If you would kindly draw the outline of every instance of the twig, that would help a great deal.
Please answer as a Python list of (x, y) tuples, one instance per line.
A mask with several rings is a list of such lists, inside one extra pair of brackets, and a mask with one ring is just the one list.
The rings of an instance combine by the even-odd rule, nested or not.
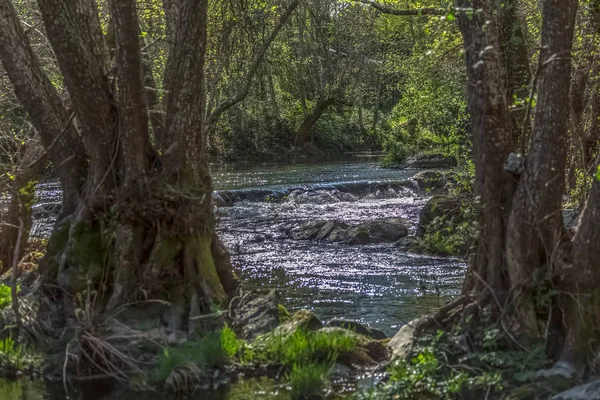
[(66, 372), (68, 363), (69, 355), (69, 349), (71, 342), (69, 342), (66, 347), (65, 354), (65, 359), (63, 365), (62, 374), (63, 372), (63, 387), (66, 395), (68, 392), (67, 381), (66, 376)]

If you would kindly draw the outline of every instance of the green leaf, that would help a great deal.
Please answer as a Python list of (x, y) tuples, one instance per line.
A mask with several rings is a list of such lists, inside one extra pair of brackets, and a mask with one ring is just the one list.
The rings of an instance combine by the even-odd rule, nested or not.
[(597, 169), (597, 171), (595, 176), (596, 180), (600, 181), (600, 164)]

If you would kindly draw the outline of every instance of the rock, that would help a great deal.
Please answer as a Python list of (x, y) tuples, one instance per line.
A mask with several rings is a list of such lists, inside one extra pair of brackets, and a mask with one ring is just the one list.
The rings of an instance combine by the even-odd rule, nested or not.
[(278, 327), (280, 319), (279, 311), (280, 296), (276, 290), (255, 290), (243, 296), (241, 300), (234, 309), (234, 315), (232, 323), (233, 329), (244, 339), (251, 340)]
[(401, 239), (395, 243), (395, 246), (400, 250), (404, 251), (408, 251), (420, 240), (415, 236), (408, 236), (402, 239)]
[(388, 339), (387, 335), (382, 331), (374, 328), (369, 328), (371, 338), (372, 338), (375, 340), (381, 341), (382, 340)]
[(300, 310), (295, 313), (279, 326), (272, 331), (272, 335), (287, 335), (292, 333), (299, 329), (304, 329), (310, 331), (320, 330), (323, 326), (321, 322), (315, 314), (307, 310)]
[(596, 380), (582, 385), (577, 386), (553, 396), (550, 400), (600, 400), (600, 380)]
[(327, 323), (327, 327), (338, 327), (343, 328), (364, 336), (369, 337), (375, 340), (383, 340), (388, 338), (385, 333), (380, 330), (366, 327), (358, 322), (352, 320), (336, 319), (332, 319)]
[(400, 168), (413, 168), (417, 169), (438, 168), (453, 168), (457, 166), (457, 161), (455, 157), (442, 154), (443, 153), (435, 153), (433, 154), (426, 154), (409, 157), (405, 162), (400, 165)]
[(352, 225), (339, 221), (317, 221), (309, 223), (304, 226), (294, 230), (291, 233), (292, 238), (299, 240), (313, 240), (356, 245), (361, 245), (373, 243), (393, 243), (408, 235), (409, 221), (401, 218), (386, 218), (367, 222), (357, 225)]
[(422, 237), (426, 232), (428, 227), (436, 218), (441, 217), (451, 218), (454, 223), (460, 223), (461, 209), (463, 202), (464, 201), (460, 198), (451, 197), (438, 195), (431, 198), (423, 208), (419, 216), (419, 221), (416, 234), (417, 237)]
[(559, 361), (552, 366), (552, 368), (544, 370), (538, 371), (536, 375), (536, 380), (554, 380), (558, 378), (561, 378), (569, 380), (575, 379), (577, 375), (577, 369), (571, 364), (563, 361)]
[(371, 337), (371, 333), (370, 330), (359, 323), (355, 321), (350, 320), (336, 319), (331, 319), (327, 324), (328, 327), (340, 327), (355, 332), (355, 333), (369, 337)]
[(565, 227), (569, 230), (575, 230), (577, 227), (579, 223), (579, 213), (575, 210), (570, 209), (566, 209), (562, 211), (563, 220), (565, 225)]
[(333, 326), (329, 326), (320, 330), (320, 332), (327, 333), (339, 333), (347, 335), (352, 335), (356, 338), (357, 346), (353, 352), (346, 354), (340, 354), (338, 362), (347, 366), (360, 366), (373, 365), (387, 359), (388, 352), (385, 346), (378, 341), (371, 338), (340, 327)]
[(384, 242), (395, 242), (408, 235), (408, 221), (401, 218), (390, 218), (386, 219), (371, 221), (359, 226), (366, 230), (371, 238), (371, 242), (377, 243)]
[(402, 327), (390, 341), (387, 345), (388, 348), (391, 352), (393, 358), (406, 358), (410, 356), (414, 346), (416, 340), (414, 336), (416, 326), (419, 324), (420, 319), (415, 319)]

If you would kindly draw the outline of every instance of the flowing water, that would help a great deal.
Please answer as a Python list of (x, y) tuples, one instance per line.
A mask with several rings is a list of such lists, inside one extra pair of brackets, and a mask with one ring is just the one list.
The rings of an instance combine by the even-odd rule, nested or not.
[[(418, 214), (427, 200), (416, 195), (404, 181), (417, 171), (382, 169), (378, 159), (367, 159), (315, 164), (263, 165), (250, 168), (217, 167), (213, 169), (217, 200), (230, 205), (218, 209), (220, 235), (231, 252), (234, 265), (245, 290), (260, 288), (277, 288), (290, 311), (305, 308), (313, 311), (324, 321), (335, 317), (355, 320), (393, 335), (403, 324), (438, 307), (449, 297), (458, 293), (465, 270), (464, 262), (456, 259), (408, 254), (397, 250), (390, 244), (355, 246), (291, 240), (288, 232), (313, 220), (339, 220), (357, 222), (386, 217), (402, 217), (410, 220), (414, 229), (418, 220)], [(34, 209), (38, 217), (37, 234), (47, 234), (51, 226), (53, 206), (61, 196), (56, 184), (49, 183), (42, 187), (40, 203)], [(235, 393), (228, 392), (200, 398), (237, 399)], [(110, 399), (118, 397), (97, 394), (83, 399)], [(279, 398), (278, 391), (270, 388), (274, 397), (264, 394), (255, 398)], [(124, 395), (119, 400), (140, 400), (151, 397), (131, 397)], [(43, 398), (29, 396), (16, 398), (32, 399)], [(65, 397), (45, 397), (53, 400)]]

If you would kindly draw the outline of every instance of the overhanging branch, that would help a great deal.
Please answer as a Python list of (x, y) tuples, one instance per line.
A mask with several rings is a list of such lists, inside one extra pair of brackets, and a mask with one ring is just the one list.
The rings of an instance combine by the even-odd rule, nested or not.
[(208, 117), (206, 121), (206, 127), (208, 128), (217, 122), (220, 116), (227, 110), (245, 99), (249, 93), (253, 79), (256, 74), (261, 63), (268, 49), (293, 12), (302, 0), (293, 0), (280, 17), (279, 21), (265, 41), (256, 51), (253, 61), (246, 74), (243, 86), (234, 96), (218, 104), (212, 113)]
[(358, 2), (368, 5), (385, 14), (400, 16), (409, 16), (432, 15), (444, 15), (445, 11), (441, 9), (432, 8), (410, 9), (400, 9), (390, 8), (382, 5), (374, 1), (370, 0), (355, 0)]

